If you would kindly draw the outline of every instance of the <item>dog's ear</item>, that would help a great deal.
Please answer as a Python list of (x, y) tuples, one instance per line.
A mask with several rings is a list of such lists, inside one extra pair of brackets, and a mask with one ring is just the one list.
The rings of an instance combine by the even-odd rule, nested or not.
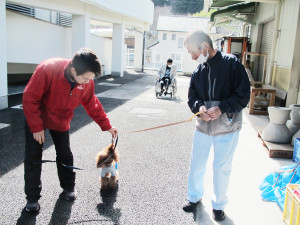
[(116, 148), (114, 151), (113, 157), (114, 161), (119, 162), (119, 154)]
[(107, 148), (103, 149), (97, 154), (96, 159), (96, 164), (97, 168), (101, 167), (101, 164), (105, 161), (108, 156), (107, 152)]
[(99, 168), (101, 163), (101, 154), (102, 156), (101, 152), (99, 152), (96, 157), (96, 167)]
[(113, 160), (117, 162), (119, 161), (119, 155), (117, 149), (115, 149), (115, 145), (112, 144), (108, 146), (108, 150), (110, 155), (111, 155)]

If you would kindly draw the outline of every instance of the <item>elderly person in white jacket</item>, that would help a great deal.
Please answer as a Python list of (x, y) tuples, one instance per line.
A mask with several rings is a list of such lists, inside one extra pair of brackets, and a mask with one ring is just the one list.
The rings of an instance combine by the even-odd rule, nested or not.
[[(160, 78), (161, 90), (160, 96), (165, 90), (165, 95), (166, 95), (168, 90), (169, 84), (170, 84), (172, 79), (176, 76), (177, 70), (176, 66), (175, 65), (171, 65), (173, 64), (173, 61), (170, 57), (167, 61), (167, 64), (163, 64), (158, 71), (158, 74)], [(165, 85), (165, 89), (164, 91), (164, 87)]]

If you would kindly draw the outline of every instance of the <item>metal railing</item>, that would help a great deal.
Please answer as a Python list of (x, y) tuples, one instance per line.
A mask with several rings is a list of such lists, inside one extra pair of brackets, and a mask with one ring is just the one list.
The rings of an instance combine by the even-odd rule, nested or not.
[(159, 69), (161, 65), (166, 63), (168, 58), (170, 58), (173, 60), (173, 64), (176, 65), (177, 69), (177, 71), (182, 71), (182, 56), (183, 58), (182, 52), (165, 51), (159, 50), (146, 50), (145, 52), (144, 69), (152, 69), (157, 70)]
[(72, 25), (72, 14), (65, 13), (55, 12), (57, 18), (56, 20), (52, 20), (51, 16), (53, 11), (47, 10), (43, 10), (50, 14), (48, 16), (41, 18), (38, 17), (36, 11), (37, 10), (42, 11), (37, 8), (27, 7), (19, 5), (8, 3), (6, 3), (6, 9), (25, 15), (32, 17), (58, 25), (62, 26), (66, 26), (71, 27)]
[[(182, 71), (182, 52), (165, 51), (159, 50), (145, 50), (144, 59), (144, 69), (154, 70), (158, 70), (160, 68), (162, 64), (165, 64), (168, 58), (172, 58), (173, 60), (173, 64), (177, 66), (177, 71)], [(133, 68), (134, 66), (134, 56), (135, 54), (134, 49), (127, 49), (125, 62), (126, 68)]]

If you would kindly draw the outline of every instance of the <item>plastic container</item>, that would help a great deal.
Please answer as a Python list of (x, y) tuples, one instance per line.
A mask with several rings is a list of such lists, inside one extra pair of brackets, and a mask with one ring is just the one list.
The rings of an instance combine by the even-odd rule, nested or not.
[(300, 184), (289, 184), (287, 185), (286, 194), (284, 207), (283, 216), (283, 221), (288, 225), (299, 225), (300, 215)]
[(300, 138), (295, 138), (294, 145), (293, 156), (293, 160), (295, 163), (299, 163), (300, 161)]

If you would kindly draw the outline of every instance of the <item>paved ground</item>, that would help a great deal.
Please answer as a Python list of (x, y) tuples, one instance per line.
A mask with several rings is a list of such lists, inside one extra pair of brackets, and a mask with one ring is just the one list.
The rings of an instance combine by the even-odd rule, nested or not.
[[(113, 125), (118, 128), (120, 133), (118, 147), (120, 154), (120, 162), (119, 167), (120, 177), (118, 190), (109, 195), (101, 195), (99, 191), (99, 170), (95, 168), (95, 157), (98, 151), (110, 142), (111, 138), (107, 132), (101, 132), (98, 126), (87, 116), (82, 107), (77, 108), (71, 126), (71, 145), (75, 159), (75, 166), (86, 169), (77, 173), (76, 185), (79, 197), (74, 203), (67, 202), (61, 193), (54, 163), (43, 164), (42, 179), (43, 186), (40, 212), (36, 215), (27, 214), (24, 210), (25, 203), (23, 171), (24, 132), (23, 128), (24, 118), (22, 110), (18, 107), (1, 110), (0, 115), (0, 224), (155, 224), (196, 224), (211, 225), (215, 224), (234, 225), (282, 225), (282, 213), (276, 203), (262, 201), (258, 187), (260, 183), (268, 173), (284, 165), (292, 163), (292, 160), (270, 159), (266, 150), (261, 144), (254, 126), (265, 126), (269, 118), (265, 116), (249, 116), (246, 110), (244, 114), (244, 122), (237, 151), (235, 155), (229, 191), (229, 204), (225, 210), (227, 217), (225, 221), (217, 223), (211, 218), (212, 172), (212, 153), (208, 163), (205, 184), (206, 192), (202, 203), (194, 214), (185, 213), (181, 208), (186, 199), (188, 166), (194, 126), (192, 122), (145, 132), (132, 134), (127, 132), (184, 120), (192, 115), (187, 106), (187, 92), (189, 77), (178, 76), (178, 91), (177, 98), (172, 100), (168, 97), (156, 99), (154, 93), (155, 76), (151, 73), (145, 74), (125, 74), (124, 78), (105, 77), (97, 80), (96, 93), (103, 105)], [(55, 151), (50, 137), (47, 133), (44, 149), (43, 159), (55, 160)], [(10, 97), (10, 107), (19, 105), (22, 95)]]

